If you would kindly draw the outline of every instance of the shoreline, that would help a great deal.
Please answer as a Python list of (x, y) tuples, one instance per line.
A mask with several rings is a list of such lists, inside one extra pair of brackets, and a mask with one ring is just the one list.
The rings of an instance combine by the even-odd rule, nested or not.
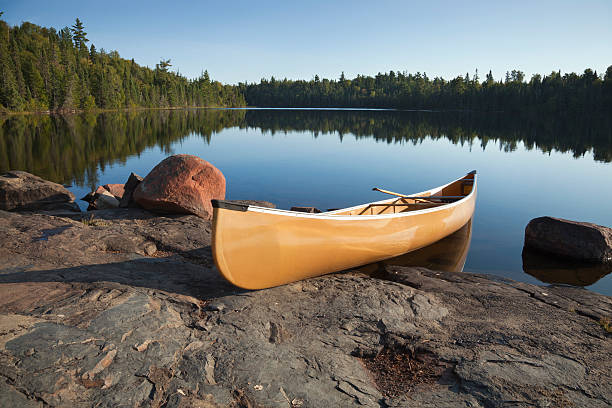
[(210, 248), (211, 222), (192, 215), (161, 215), (138, 209), (95, 210), (92, 220), (78, 221), (51, 214), (0, 212), (0, 257), (5, 261), (0, 273), (0, 345), (5, 350), (0, 359), (0, 368), (11, 373), (10, 383), (0, 382), (0, 391), (7, 402), (16, 403), (25, 396), (52, 405), (81, 402), (109, 404), (117, 400), (147, 405), (161, 400), (215, 406), (239, 405), (284, 407), (293, 400), (293, 406), (354, 405), (373, 407), (464, 406), (484, 407), (510, 400), (540, 406), (604, 407), (612, 402), (612, 363), (605, 358), (611, 337), (612, 297), (569, 287), (544, 287), (492, 276), (432, 271), (424, 268), (388, 266), (371, 276), (352, 270), (258, 291), (246, 291), (228, 284), (215, 269)]
[(233, 109), (235, 108), (220, 106), (185, 106), (181, 107), (132, 107), (128, 108), (106, 109), (99, 108), (90, 110), (74, 109), (76, 110), (36, 111), (22, 111), (18, 112), (8, 111), (0, 111), (0, 117), (5, 116), (32, 115), (49, 115), (51, 116), (56, 115), (61, 116), (65, 115), (90, 114), (96, 114), (114, 112), (130, 112), (164, 110), (210, 109)]

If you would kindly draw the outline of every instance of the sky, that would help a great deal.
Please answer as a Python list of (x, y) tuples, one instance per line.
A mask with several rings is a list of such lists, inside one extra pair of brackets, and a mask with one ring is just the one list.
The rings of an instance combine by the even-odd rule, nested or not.
[(171, 59), (172, 69), (190, 78), (198, 77), (205, 68), (213, 78), (224, 83), (257, 82), (262, 78), (312, 79), (317, 74), (322, 78), (338, 78), (343, 71), (349, 79), (359, 74), (370, 75), (389, 71), (426, 72), (430, 78), (438, 76), (448, 79), (478, 70), (481, 80), (490, 69), (497, 80), (513, 69), (524, 71), (528, 80), (533, 73), (548, 74), (553, 71), (582, 73), (588, 67), (602, 74), (612, 63), (612, 0), (470, 1), (360, 1), (265, 1), (182, 1), (130, 1), (0, 0), (0, 11), (4, 12), (3, 19), (11, 25), (18, 25), (25, 21), (57, 29), (72, 25), (77, 17), (83, 21), (90, 41), (99, 49), (117, 50), (123, 58), (134, 58), (138, 64), (153, 67), (162, 59)]

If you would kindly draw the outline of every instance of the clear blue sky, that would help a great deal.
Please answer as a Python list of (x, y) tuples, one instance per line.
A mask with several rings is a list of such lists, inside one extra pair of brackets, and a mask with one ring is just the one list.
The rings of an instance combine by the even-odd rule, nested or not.
[(84, 22), (89, 39), (99, 49), (116, 50), (125, 58), (134, 58), (139, 64), (153, 67), (162, 58), (171, 58), (174, 69), (189, 77), (197, 76), (207, 68), (212, 78), (228, 83), (259, 81), (263, 77), (311, 79), (316, 74), (322, 77), (337, 78), (343, 70), (349, 78), (361, 73), (370, 75), (391, 70), (427, 73), (430, 77), (441, 76), (447, 79), (478, 69), (482, 79), (490, 68), (498, 80), (508, 70), (519, 69), (525, 72), (527, 80), (533, 73), (549, 73), (554, 70), (581, 73), (587, 66), (601, 73), (612, 63), (612, 0), (556, 1), (384, 1), (252, 1), (158, 1), (104, 0), (100, 1), (0, 0), (0, 8), (9, 24), (16, 25), (24, 21), (57, 28), (72, 25), (77, 16)]

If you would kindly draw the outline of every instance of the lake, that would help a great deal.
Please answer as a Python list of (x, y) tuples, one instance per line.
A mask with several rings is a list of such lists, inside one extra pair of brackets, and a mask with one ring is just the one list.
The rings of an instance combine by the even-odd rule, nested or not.
[(311, 109), (199, 109), (195, 110), (156, 110), (61, 116), (23, 115), (0, 118), (0, 172), (12, 169), (24, 170), (54, 181), (70, 185), (78, 199), (99, 184), (125, 182), (131, 171), (144, 176), (167, 155), (183, 153), (196, 155), (212, 163), (224, 173), (227, 181), (226, 199), (267, 200), (286, 210), (294, 205), (313, 206), (323, 209), (344, 207), (386, 198), (371, 187), (406, 193), (418, 192), (449, 182), (474, 169), (478, 171), (478, 201), (469, 236), (470, 240), (464, 271), (494, 274), (520, 281), (539, 284), (556, 282), (584, 286), (591, 290), (612, 296), (612, 276), (604, 269), (566, 263), (522, 253), (525, 225), (533, 218), (546, 215), (612, 226), (612, 126), (610, 118), (545, 118), (504, 114), (373, 110)]

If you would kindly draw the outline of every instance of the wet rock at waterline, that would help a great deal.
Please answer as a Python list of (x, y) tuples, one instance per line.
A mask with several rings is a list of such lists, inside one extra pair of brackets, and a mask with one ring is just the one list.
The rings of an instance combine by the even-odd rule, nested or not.
[(569, 258), (593, 262), (612, 263), (612, 229), (607, 227), (585, 222), (580, 222), (550, 217), (539, 217), (530, 221), (525, 230), (525, 247), (551, 254)]
[(212, 219), (212, 199), (225, 199), (225, 178), (221, 172), (210, 163), (198, 157), (190, 155), (174, 155), (163, 160), (148, 174), (135, 190), (133, 195), (134, 201), (145, 209), (171, 213), (194, 214), (205, 219)]
[(79, 207), (74, 201), (75, 198), (73, 194), (60, 184), (51, 182), (29, 173), (22, 171), (10, 171), (0, 176), (0, 210), (15, 211), (61, 210), (80, 211)]
[(509, 401), (526, 406), (608, 407), (612, 402), (612, 364), (609, 360), (612, 298), (572, 287), (543, 287), (487, 276), (386, 265), (376, 278), (352, 271), (316, 278), (266, 290), (244, 291), (225, 282), (215, 269), (210, 248), (211, 222), (192, 215), (157, 216), (141, 209), (99, 210), (81, 221), (44, 215), (0, 212), (0, 371), (7, 380), (0, 381), (2, 400), (7, 406), (185, 406), (318, 407), (322, 406), (409, 407), (505, 406)]
[(124, 208), (129, 207), (138, 207), (133, 199), (133, 192), (142, 180), (142, 178), (134, 173), (131, 173), (125, 184), (107, 184), (100, 186), (94, 191), (89, 193), (80, 200), (89, 202), (88, 211), (115, 208), (120, 207)]
[(132, 172), (128, 178), (128, 179), (124, 185), (124, 192), (120, 201), (119, 206), (122, 208), (133, 207), (137, 206), (133, 198), (133, 193), (140, 183), (142, 182), (143, 178), (138, 175)]

